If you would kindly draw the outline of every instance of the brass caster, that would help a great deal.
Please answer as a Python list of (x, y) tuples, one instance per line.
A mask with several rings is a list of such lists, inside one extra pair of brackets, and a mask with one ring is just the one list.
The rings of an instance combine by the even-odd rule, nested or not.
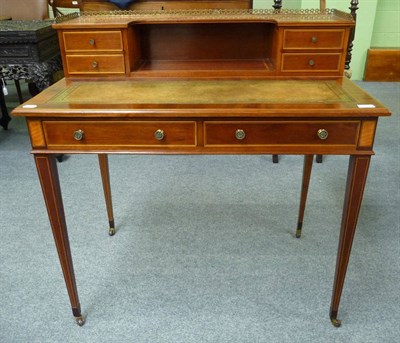
[(340, 327), (341, 325), (341, 320), (335, 318), (331, 318), (331, 321), (334, 327)]
[(302, 227), (303, 223), (302, 222), (298, 222), (298, 223), (295, 236), (297, 237), (295, 238), (299, 238), (301, 237)]
[(113, 236), (115, 234), (116, 230), (114, 227), (110, 227), (109, 230), (109, 236)]
[(78, 316), (80, 317), (75, 317), (76, 324), (80, 326), (83, 326), (85, 324), (85, 320), (83, 316)]

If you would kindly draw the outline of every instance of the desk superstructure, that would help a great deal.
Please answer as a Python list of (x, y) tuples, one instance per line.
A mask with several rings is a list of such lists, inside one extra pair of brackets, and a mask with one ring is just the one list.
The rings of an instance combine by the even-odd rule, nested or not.
[(247, 10), (233, 10), (144, 11), (132, 12), (138, 14), (110, 16), (90, 13), (56, 25), (62, 50), (66, 77), (109, 76), (123, 76), (132, 78), (145, 77), (234, 77), (255, 78), (299, 76), (310, 77), (342, 77), (350, 32), (354, 25), (351, 15), (335, 10), (327, 10), (322, 13), (318, 10), (301, 11)]
[(354, 22), (351, 16), (336, 10), (283, 11), (255, 10), (128, 12), (111, 15), (98, 13), (84, 14), (54, 25), (58, 32), (66, 77), (14, 111), (15, 115), (26, 116), (38, 172), (74, 315), (78, 323), (83, 324), (69, 245), (55, 157), (64, 153), (97, 153), (99, 157), (111, 235), (115, 233), (107, 159), (108, 153), (174, 154), (305, 154), (299, 216), (296, 236), (300, 237), (308, 186), (314, 154), (338, 154), (350, 156), (349, 167), (330, 313), (330, 317), (335, 327), (340, 325), (337, 314), (371, 156), (378, 117), (391, 115), (386, 108), (343, 76), (348, 41)]

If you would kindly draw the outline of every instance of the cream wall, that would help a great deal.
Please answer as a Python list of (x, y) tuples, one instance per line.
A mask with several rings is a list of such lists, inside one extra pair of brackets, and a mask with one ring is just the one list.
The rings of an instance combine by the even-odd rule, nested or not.
[(400, 48), (400, 0), (378, 0), (378, 4), (376, 14), (373, 32), (371, 42), (371, 47), (386, 48)]

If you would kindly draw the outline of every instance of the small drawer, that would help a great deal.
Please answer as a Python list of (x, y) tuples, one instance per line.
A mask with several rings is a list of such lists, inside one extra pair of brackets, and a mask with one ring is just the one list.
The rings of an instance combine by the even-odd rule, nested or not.
[(196, 121), (130, 121), (132, 122), (120, 121), (45, 121), (43, 125), (46, 143), (49, 148), (81, 149), (86, 147), (92, 149), (104, 147), (106, 148), (121, 147), (119, 148), (170, 146), (196, 146)]
[(341, 57), (342, 55), (338, 53), (336, 54), (328, 54), (320, 53), (322, 54), (299, 53), (283, 53), (282, 56), (282, 64), (281, 71), (284, 72), (338, 72), (340, 67)]
[(360, 123), (357, 121), (317, 121), (313, 122), (295, 121), (262, 121), (216, 122), (210, 121), (205, 123), (205, 145), (210, 146), (214, 145), (237, 146), (247, 146), (251, 145), (255, 146), (278, 145), (337, 145), (356, 146), (357, 142)]
[(119, 55), (67, 55), (66, 58), (68, 73), (71, 74), (125, 74), (125, 64), (123, 55), (117, 54)]
[(324, 49), (343, 49), (345, 33), (345, 30), (341, 29), (332, 29), (316, 30), (306, 29), (308, 30), (300, 29), (285, 29), (283, 37), (283, 49), (311, 49), (315, 50)]
[(122, 35), (120, 31), (96, 31), (90, 32), (63, 32), (64, 42), (64, 48), (67, 53), (72, 52), (88, 52), (92, 51), (101, 52), (117, 52), (123, 50), (123, 46)]

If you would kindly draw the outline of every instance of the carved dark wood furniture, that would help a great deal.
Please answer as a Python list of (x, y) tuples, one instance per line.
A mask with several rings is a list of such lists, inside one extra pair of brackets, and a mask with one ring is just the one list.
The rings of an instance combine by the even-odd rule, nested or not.
[(13, 114), (26, 117), (36, 164), (73, 312), (79, 326), (84, 324), (79, 301), (68, 237), (55, 156), (64, 153), (98, 153), (111, 235), (115, 233), (107, 159), (108, 153), (151, 154), (305, 154), (303, 180), (296, 237), (300, 237), (313, 157), (317, 154), (349, 155), (349, 167), (330, 313), (332, 324), (340, 326), (337, 314), (374, 142), (378, 118), (390, 114), (387, 109), (343, 76), (349, 39), (355, 23), (351, 15), (335, 10), (294, 11), (286, 10), (242, 10), (131, 12), (115, 15), (87, 13), (56, 24), (61, 48), (65, 78), (16, 109)]
[[(58, 39), (56, 31), (52, 27), (52, 21), (34, 20), (10, 20), (8, 21), (0, 21), (0, 78), (7, 80), (15, 80), (20, 100), (22, 103), (22, 96), (18, 86), (20, 80), (28, 80), (30, 84), (31, 93), (36, 94), (40, 91), (49, 86), (52, 81), (52, 76), (54, 72), (62, 70)], [(1, 119), (0, 123), (6, 130), (10, 117), (8, 115), (4, 97), (0, 94), (1, 107), (3, 115)]]

